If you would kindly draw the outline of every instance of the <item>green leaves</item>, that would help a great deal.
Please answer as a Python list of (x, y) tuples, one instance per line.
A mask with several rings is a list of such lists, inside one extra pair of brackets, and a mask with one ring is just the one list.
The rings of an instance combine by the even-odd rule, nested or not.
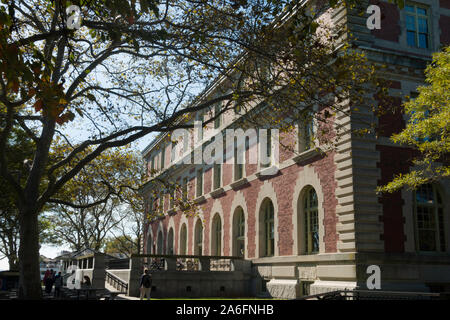
[(422, 184), (449, 176), (450, 172), (450, 167), (447, 162), (450, 151), (450, 47), (446, 47), (443, 51), (433, 55), (433, 63), (428, 66), (426, 70), (426, 82), (430, 85), (418, 87), (419, 94), (415, 99), (411, 99), (404, 103), (405, 112), (410, 117), (405, 129), (391, 138), (395, 143), (408, 145), (420, 151), (420, 155), (413, 160), (419, 169), (413, 169), (410, 173), (397, 176), (393, 181), (380, 188), (379, 191), (388, 192), (392, 192), (397, 190), (404, 186), (415, 188)]

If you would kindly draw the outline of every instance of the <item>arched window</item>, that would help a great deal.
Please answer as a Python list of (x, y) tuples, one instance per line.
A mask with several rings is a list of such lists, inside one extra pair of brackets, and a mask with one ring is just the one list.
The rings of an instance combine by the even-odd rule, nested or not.
[(163, 236), (162, 231), (160, 231), (158, 232), (157, 243), (157, 254), (163, 254)]
[(173, 254), (174, 252), (174, 235), (173, 228), (170, 228), (169, 232), (168, 233), (167, 251), (167, 254)]
[(148, 233), (147, 246), (147, 254), (152, 254), (153, 252), (153, 239), (151, 233), (151, 232)]
[(305, 250), (305, 254), (311, 254), (319, 252), (319, 235), (318, 212), (318, 201), (316, 191), (311, 187), (306, 190), (304, 194), (303, 203), (304, 232)]
[(245, 253), (245, 217), (243, 209), (239, 206), (235, 211), (233, 221), (233, 255), (238, 256), (244, 257)]
[(195, 226), (194, 241), (194, 254), (197, 255), (202, 255), (203, 253), (203, 228), (202, 221), (199, 219), (198, 219)]
[(218, 213), (214, 217), (212, 225), (212, 244), (211, 242), (212, 248), (212, 255), (215, 255), (220, 256), (222, 251), (222, 226), (221, 219)]
[(444, 215), (444, 210), (441, 195), (434, 185), (430, 184), (426, 184), (419, 187), (415, 192), (414, 201), (415, 199), (415, 214), (416, 246), (418, 251), (438, 251), (442, 252), (446, 251), (446, 247)]
[(260, 213), (260, 236), (261, 234), (260, 243), (260, 256), (274, 256), (274, 241), (275, 237), (274, 232), (274, 207), (272, 202), (270, 199), (266, 199), (263, 203)]
[(187, 253), (187, 229), (186, 224), (183, 224), (180, 231), (180, 248), (179, 250), (181, 255), (186, 255)]

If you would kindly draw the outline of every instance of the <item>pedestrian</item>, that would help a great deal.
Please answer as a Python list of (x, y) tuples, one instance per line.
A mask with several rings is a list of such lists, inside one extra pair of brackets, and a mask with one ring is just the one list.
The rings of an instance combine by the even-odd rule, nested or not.
[(152, 276), (149, 273), (148, 269), (145, 269), (140, 281), (140, 300), (143, 300), (145, 296), (150, 300), (151, 298)]
[(46, 282), (46, 280), (50, 275), (50, 271), (47, 267), (47, 269), (45, 273), (42, 281), (44, 286), (45, 286)]
[(51, 293), (53, 285), (53, 269), (50, 269), (50, 271), (48, 275), (45, 279), (44, 286), (45, 284), (45, 292), (49, 294)]
[(84, 282), (82, 283), (82, 287), (83, 287), (87, 288), (91, 286), (91, 281), (89, 277), (90, 276), (85, 275), (84, 278)]
[(55, 298), (59, 298), (61, 293), (61, 288), (63, 285), (63, 278), (61, 272), (59, 272), (55, 277), (54, 281), (55, 289), (54, 296)]

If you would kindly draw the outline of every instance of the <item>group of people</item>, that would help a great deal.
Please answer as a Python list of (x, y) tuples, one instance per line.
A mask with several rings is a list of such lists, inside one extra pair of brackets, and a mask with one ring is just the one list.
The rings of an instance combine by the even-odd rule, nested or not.
[(59, 297), (60, 296), (61, 288), (63, 285), (63, 278), (61, 272), (56, 273), (53, 269), (47, 269), (44, 275), (43, 281), (45, 288), (45, 292), (49, 294), (52, 292), (53, 285), (55, 286), (54, 297)]

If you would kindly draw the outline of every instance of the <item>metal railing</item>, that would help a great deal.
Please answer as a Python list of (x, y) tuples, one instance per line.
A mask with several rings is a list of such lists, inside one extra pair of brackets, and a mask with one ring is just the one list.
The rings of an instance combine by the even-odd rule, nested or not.
[(131, 258), (144, 258), (143, 267), (148, 269), (152, 272), (159, 271), (234, 271), (233, 265), (238, 260), (243, 260), (243, 257), (233, 256), (212, 256), (190, 255), (175, 255), (153, 254), (134, 254)]
[(123, 293), (127, 293), (128, 289), (128, 283), (106, 270), (106, 282), (112, 286), (116, 289)]
[(340, 290), (313, 295), (304, 296), (299, 300), (433, 300), (450, 299), (450, 293), (438, 293), (416, 292), (385, 291), (377, 290)]

